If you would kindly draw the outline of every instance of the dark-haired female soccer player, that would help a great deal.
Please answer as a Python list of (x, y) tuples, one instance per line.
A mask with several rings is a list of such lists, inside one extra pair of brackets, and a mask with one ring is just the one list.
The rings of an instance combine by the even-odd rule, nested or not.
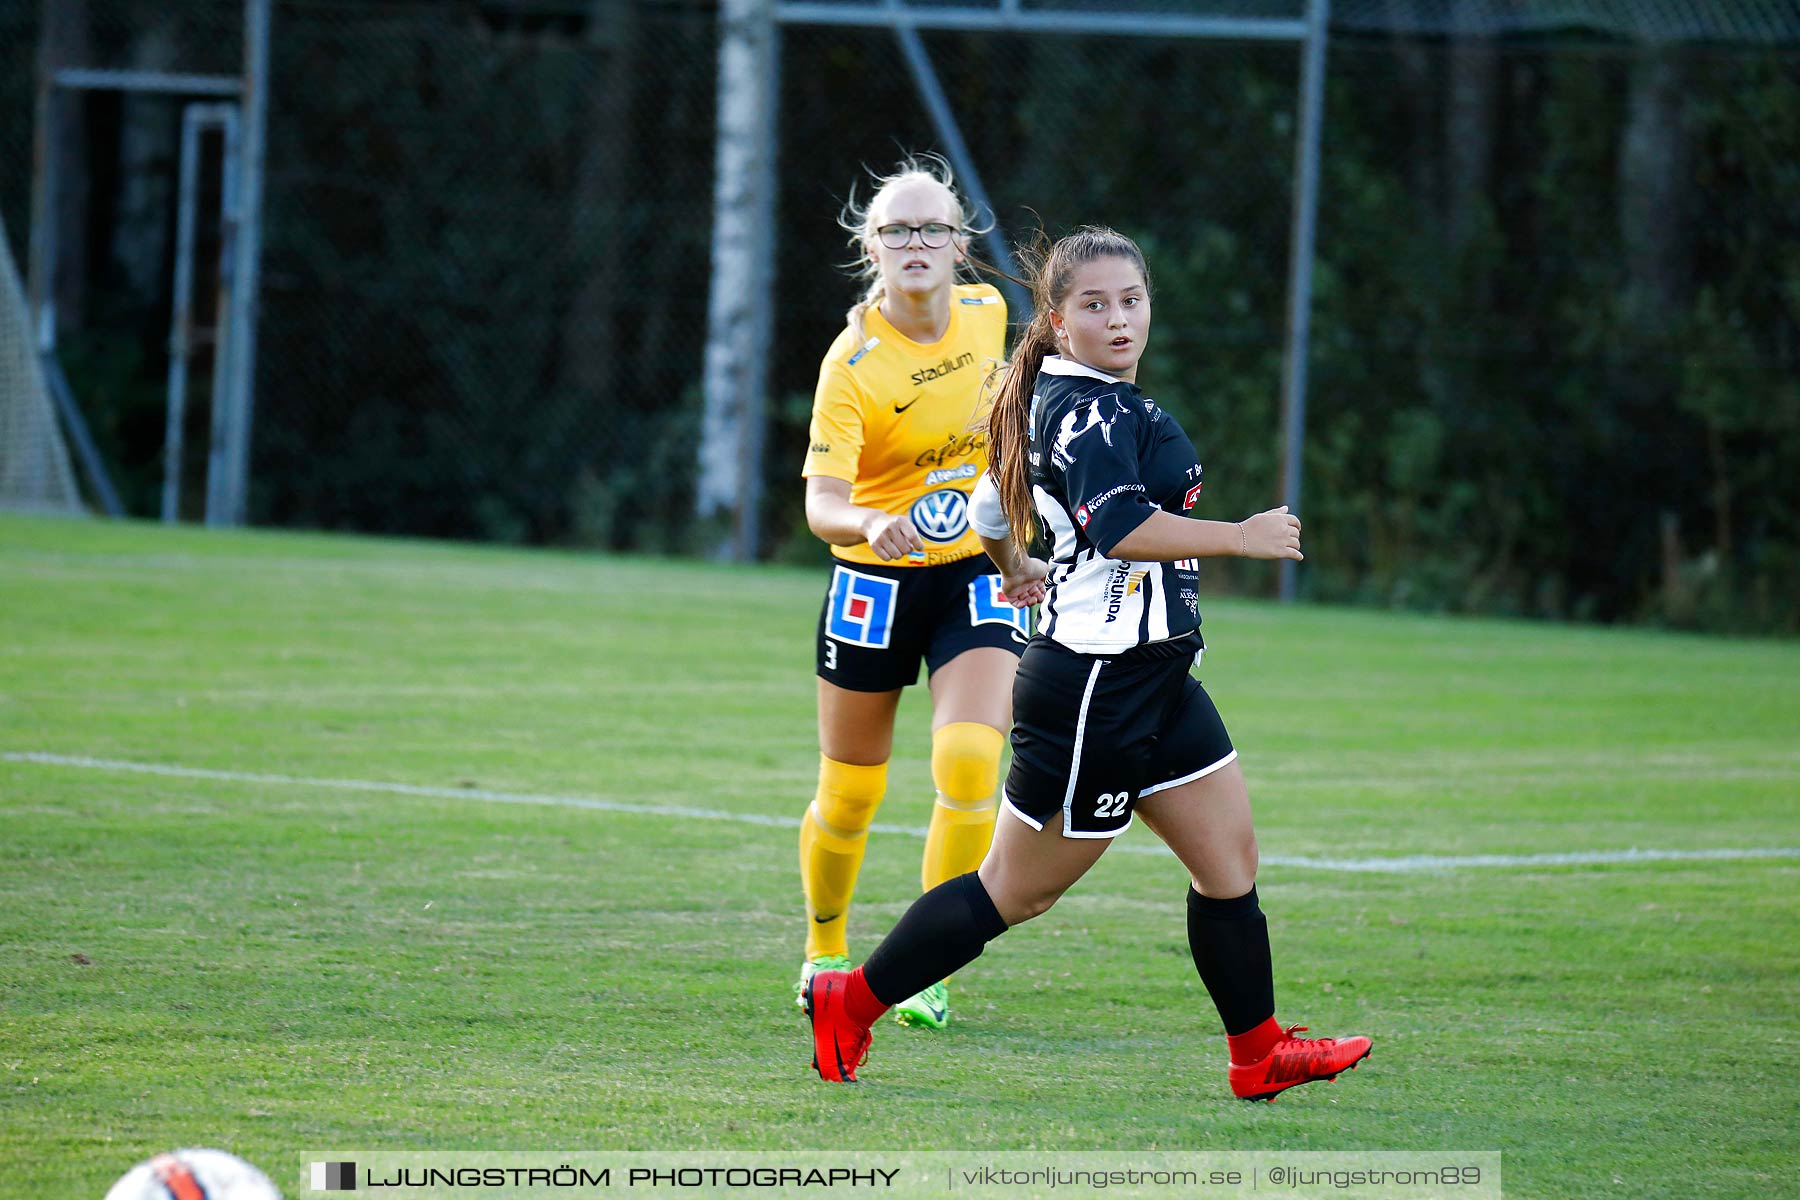
[[(1036, 313), (1016, 348), (988, 424), (997, 484), (978, 488), (972, 518), (1009, 594), (1048, 581), (1040, 628), (1019, 665), (1014, 695), (1013, 764), (1003, 793), (1006, 813), (980, 870), (951, 879), (918, 899), (860, 969), (817, 973), (807, 991), (817, 1070), (826, 1080), (851, 1081), (870, 1044), (870, 1026), (890, 1004), (972, 962), (992, 938), (1048, 910), (1138, 815), (1177, 854), (1192, 879), (1186, 898), (1190, 952), (1228, 1034), (1230, 1089), (1244, 1099), (1269, 1099), (1297, 1084), (1332, 1078), (1369, 1055), (1367, 1037), (1304, 1039), (1275, 1021), (1269, 937), (1254, 885), (1258, 855), (1246, 785), (1226, 730), (1208, 694), (1188, 672), (1201, 650), (1196, 560), (1203, 557), (1299, 558), (1300, 522), (1282, 507), (1236, 523), (1188, 519), (1200, 492), (1201, 468), (1188, 437), (1134, 382), (1150, 326), (1152, 291), (1137, 245), (1109, 229), (1087, 228), (1056, 242), (1034, 276)], [(1052, 549), (1048, 565), (1025, 553), (1039, 522)]]
[[(817, 791), (801, 823), (800, 868), (806, 907), (806, 946), (796, 998), (817, 969), (848, 968), (847, 915), (875, 811), (884, 796), (898, 700), (926, 664), (933, 707), (931, 769), (936, 791), (921, 871), (924, 891), (978, 867), (992, 838), (999, 765), (1010, 720), (1012, 681), (1027, 629), (1024, 611), (1009, 604), (968, 520), (968, 496), (987, 465), (986, 437), (973, 427), (984, 381), (1004, 354), (1006, 311), (998, 291), (990, 285), (957, 283), (972, 219), (942, 160), (923, 155), (881, 180), (865, 208), (852, 204), (843, 217), (868, 286), (822, 362), (805, 465), (807, 521), (813, 533), (831, 545), (835, 560), (815, 643), (821, 761)], [(942, 1029), (950, 1010), (941, 975), (894, 999), (900, 1023)], [(1042, 588), (1016, 597), (1029, 604)]]

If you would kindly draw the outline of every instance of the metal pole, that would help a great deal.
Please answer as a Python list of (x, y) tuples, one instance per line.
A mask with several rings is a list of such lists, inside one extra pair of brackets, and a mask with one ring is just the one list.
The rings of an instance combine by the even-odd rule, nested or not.
[(167, 94), (181, 96), (199, 95), (238, 96), (244, 87), (240, 78), (193, 74), (183, 74), (153, 71), (65, 68), (54, 71), (53, 82), (57, 87), (72, 90), (93, 90)]
[[(1301, 119), (1296, 151), (1296, 199), (1291, 241), (1288, 328), (1284, 360), (1282, 497), (1291, 512), (1298, 513), (1301, 504), (1312, 277), (1315, 241), (1321, 126), (1330, 0), (1309, 0), (1301, 86)], [(1296, 596), (1296, 563), (1289, 558), (1280, 562), (1279, 595), (1284, 604)]]
[(236, 306), (241, 289), (235, 285), (236, 265), (234, 259), (242, 216), (240, 160), (240, 113), (237, 105), (216, 105), (211, 110), (222, 136), (221, 155), (220, 236), (213, 336), (214, 358), (212, 382), (213, 406), (232, 405), (234, 390), (235, 357), (238, 352)]
[[(999, 281), (1016, 320), (1028, 320), (1032, 311), (1030, 298), (1023, 289), (1010, 281), (1021, 276), (998, 223), (997, 213), (990, 202), (951, 106), (916, 28), (910, 24), (896, 23), (894, 29), (916, 86), (962, 186), (979, 211), (984, 211), (996, 224), (983, 238), (995, 265), (1010, 278)], [(889, 0), (888, 8), (898, 10), (903, 7), (898, 0)]]
[(31, 336), (40, 354), (53, 352), (55, 342), (54, 302), (57, 290), (55, 277), (57, 222), (57, 165), (52, 127), (56, 117), (57, 95), (53, 84), (56, 5), (46, 4), (39, 48), (33, 166), (32, 219), (28, 235), (28, 308), (33, 326)]
[(230, 383), (225, 397), (215, 396), (215, 405), (225, 403), (231, 412), (225, 447), (226, 476), (216, 512), (209, 500), (207, 522), (210, 526), (243, 524), (247, 510), (249, 459), (254, 410), (254, 371), (256, 355), (256, 330), (269, 73), (271, 0), (245, 0), (245, 61), (243, 130), (238, 176), (240, 215), (234, 258), (232, 309), (229, 324)]
[(1303, 20), (1197, 16), (1178, 13), (1132, 12), (1106, 0), (1093, 0), (1084, 11), (1025, 9), (1015, 0), (1003, 0), (997, 9), (992, 2), (894, 8), (865, 3), (820, 3), (809, 0), (784, 0), (776, 6), (776, 19), (782, 24), (891, 29), (902, 25), (923, 29), (1117, 37), (1190, 38), (1300, 42), (1307, 26)]
[[(184, 119), (192, 121), (196, 130), (212, 124), (221, 130), (221, 185), (216, 310), (212, 332), (214, 355), (211, 395), (211, 430), (206, 487), (206, 520), (209, 525), (230, 524), (216, 515), (228, 511), (232, 484), (231, 448), (233, 426), (239, 419), (232, 393), (237, 318), (236, 253), (240, 215), (239, 186), (239, 113), (233, 104), (190, 106)], [(177, 294), (184, 311), (184, 337), (191, 336), (192, 322), (190, 296)], [(184, 344), (180, 371), (184, 407), (188, 347)], [(175, 364), (171, 364), (171, 423), (175, 418), (176, 394), (173, 387)], [(178, 262), (178, 286), (182, 270), (191, 274), (191, 261)], [(178, 446), (183, 436), (176, 432), (172, 439)], [(170, 473), (179, 477), (179, 461)], [(184, 220), (191, 220), (184, 200)], [(165, 515), (169, 507), (165, 494)]]
[(211, 434), (206, 493), (206, 524), (216, 526), (239, 523), (230, 517), (233, 492), (233, 463), (234, 431), (241, 419), (234, 369), (239, 321), (238, 248), (240, 243), (242, 163), (239, 158), (238, 119), (235, 109), (227, 109), (228, 117), (223, 123), (224, 140), (221, 163), (220, 245), (218, 260), (211, 415)]

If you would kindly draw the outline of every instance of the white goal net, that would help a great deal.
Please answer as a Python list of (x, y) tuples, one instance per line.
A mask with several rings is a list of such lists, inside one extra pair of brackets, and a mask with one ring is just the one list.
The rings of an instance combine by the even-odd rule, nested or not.
[(61, 436), (34, 345), (28, 307), (20, 276), (13, 259), (4, 224), (0, 219), (0, 509), (79, 514), (83, 511), (67, 448)]

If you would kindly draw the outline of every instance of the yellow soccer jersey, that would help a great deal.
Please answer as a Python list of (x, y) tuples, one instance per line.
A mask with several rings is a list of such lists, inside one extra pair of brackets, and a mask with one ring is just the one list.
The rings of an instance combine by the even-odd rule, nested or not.
[[(865, 339), (859, 346), (848, 327), (839, 335), (822, 362), (810, 427), (810, 449), (801, 475), (834, 477), (852, 483), (851, 502), (890, 513), (909, 513), (927, 548), (891, 565), (929, 566), (952, 562), (981, 552), (980, 543), (968, 520), (968, 496), (988, 462), (985, 432), (973, 428), (985, 379), (1002, 362), (1006, 320), (1005, 303), (993, 285), (955, 285), (947, 330), (940, 341), (926, 346), (904, 337), (873, 307), (865, 315)], [(882, 562), (866, 543), (831, 550), (841, 561), (869, 564)]]

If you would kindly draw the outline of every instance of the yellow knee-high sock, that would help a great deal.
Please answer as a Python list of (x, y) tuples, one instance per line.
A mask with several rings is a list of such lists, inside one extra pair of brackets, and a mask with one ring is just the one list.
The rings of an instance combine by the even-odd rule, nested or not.
[(869, 766), (840, 763), (821, 755), (820, 779), (815, 799), (803, 819), (800, 837), (800, 868), (808, 918), (806, 958), (847, 954), (847, 913), (866, 846), (868, 829), (886, 788), (887, 764)]
[(956, 721), (933, 732), (932, 772), (937, 791), (920, 874), (924, 891), (979, 867), (991, 842), (996, 816), (995, 793), (1005, 736), (998, 730), (981, 723)]

